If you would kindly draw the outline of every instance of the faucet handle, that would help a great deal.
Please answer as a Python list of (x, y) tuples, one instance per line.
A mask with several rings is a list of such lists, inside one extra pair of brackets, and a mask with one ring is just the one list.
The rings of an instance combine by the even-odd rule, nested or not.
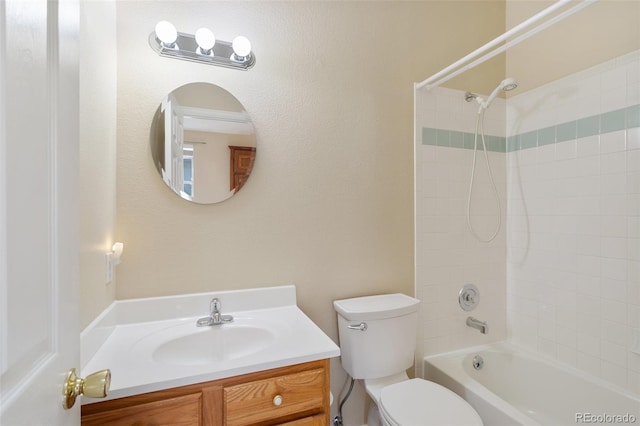
[(470, 311), (474, 309), (478, 304), (480, 300), (480, 293), (478, 288), (473, 284), (466, 284), (459, 292), (459, 304), (462, 309), (466, 311)]
[(210, 313), (219, 312), (220, 312), (221, 308), (221, 304), (219, 299), (217, 298), (213, 298), (210, 303)]

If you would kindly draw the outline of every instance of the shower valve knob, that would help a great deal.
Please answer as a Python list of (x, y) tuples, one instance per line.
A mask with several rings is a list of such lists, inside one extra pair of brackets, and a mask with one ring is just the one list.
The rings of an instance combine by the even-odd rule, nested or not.
[(473, 284), (467, 284), (459, 291), (459, 304), (462, 309), (466, 311), (472, 310), (478, 305), (480, 297), (479, 293), (479, 289)]

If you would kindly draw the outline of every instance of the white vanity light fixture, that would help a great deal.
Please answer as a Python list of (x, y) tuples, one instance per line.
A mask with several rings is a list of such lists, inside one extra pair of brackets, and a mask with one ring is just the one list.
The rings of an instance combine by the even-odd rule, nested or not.
[(246, 37), (242, 36), (236, 36), (232, 42), (232, 46), (233, 52), (230, 59), (237, 62), (243, 62), (251, 52), (251, 46), (250, 42)]
[(159, 21), (155, 27), (155, 37), (160, 43), (163, 47), (172, 49), (176, 49), (180, 48), (176, 45), (176, 42), (178, 35), (177, 31), (174, 25), (167, 21)]
[(195, 35), (195, 39), (198, 46), (197, 53), (203, 55), (214, 56), (213, 48), (216, 41), (214, 33), (210, 30), (206, 28), (201, 28), (196, 31)]
[(122, 242), (115, 242), (112, 247), (112, 251), (108, 252), (105, 256), (105, 281), (108, 285), (113, 279), (113, 274), (115, 266), (121, 263), (121, 258), (123, 251), (124, 246)]
[(213, 32), (206, 28), (199, 28), (195, 35), (177, 32), (174, 26), (167, 21), (159, 21), (154, 30), (149, 36), (149, 43), (152, 49), (161, 56), (242, 70), (247, 70), (255, 65), (255, 56), (251, 49), (251, 44), (245, 36), (239, 36), (234, 39), (233, 43), (222, 40), (217, 40)]

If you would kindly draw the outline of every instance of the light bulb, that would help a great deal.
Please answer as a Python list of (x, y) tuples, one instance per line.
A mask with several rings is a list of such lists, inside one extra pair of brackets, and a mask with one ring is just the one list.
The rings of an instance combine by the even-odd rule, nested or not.
[(174, 25), (167, 21), (161, 21), (156, 24), (155, 30), (156, 36), (160, 41), (163, 45), (170, 46), (174, 45), (177, 39), (177, 33), (176, 29)]
[(115, 242), (112, 247), (114, 257), (119, 259), (123, 252), (123, 243), (121, 242)]
[(214, 47), (216, 40), (213, 32), (206, 28), (201, 28), (196, 31), (195, 35), (195, 39), (199, 47), (201, 53), (206, 55), (212, 53), (211, 50)]
[(232, 47), (234, 52), (236, 56), (243, 58), (249, 55), (251, 51), (251, 45), (249, 41), (246, 37), (242, 36), (237, 36), (232, 43)]

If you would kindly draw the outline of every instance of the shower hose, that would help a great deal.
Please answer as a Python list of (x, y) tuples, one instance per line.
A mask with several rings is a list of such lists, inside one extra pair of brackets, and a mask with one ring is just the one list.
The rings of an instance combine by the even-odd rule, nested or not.
[[(484, 132), (484, 116), (486, 109), (484, 108), (480, 108), (477, 115), (474, 139), (474, 150), (472, 168), (467, 204), (467, 210), (466, 214), (467, 224), (472, 235), (479, 241), (485, 243), (493, 241), (499, 233), (501, 226), (501, 211), (499, 195), (496, 186), (488, 157)], [(478, 235), (471, 222), (471, 203), (475, 177), (476, 161), (477, 155), (478, 135), (480, 132), (486, 166), (488, 171), (489, 177), (495, 197), (495, 201), (498, 217), (498, 222), (495, 230), (491, 236), (487, 239), (484, 239)]]

